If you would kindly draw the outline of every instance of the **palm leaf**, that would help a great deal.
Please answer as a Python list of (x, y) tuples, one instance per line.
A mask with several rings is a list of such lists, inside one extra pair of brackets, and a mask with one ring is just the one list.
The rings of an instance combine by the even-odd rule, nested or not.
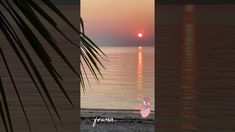
[[(54, 106), (53, 101), (51, 99), (50, 94), (49, 94), (44, 82), (43, 82), (42, 78), (29, 54), (27, 52), (24, 46), (21, 41), (18, 37), (17, 35), (9, 23), (7, 23), (6, 19), (2, 13), (0, 13), (0, 19), (2, 24), (8, 24), (6, 25), (8, 26), (4, 25), (6, 26), (3, 25), (3, 29), (6, 28), (14, 40), (13, 42), (8, 35), (7, 31), (5, 34), (7, 36), (9, 43), (14, 50), (18, 57), (22, 63), (25, 69), (32, 80), (38, 91), (41, 97), (42, 98), (45, 105), (46, 106), (49, 113), (52, 119), (53, 124), (55, 125), (54, 118), (53, 120), (52, 114), (43, 96), (41, 91), (40, 90), (38, 85), (37, 84), (35, 79), (34, 78), (22, 56), (21, 56), (19, 51), (16, 46), (17, 45), (19, 46), (26, 57), (34, 72), (36, 76), (40, 82), (40, 83), (42, 87), (46, 92), (46, 94), (50, 100), (51, 103), (53, 107), (56, 112), (57, 113), (58, 113)], [(14, 41), (17, 42), (18, 43), (14, 43)], [(3, 18), (3, 22), (2, 20), (1, 18)], [(3, 32), (6, 30), (2, 30)]]
[[(17, 87), (12, 75), (11, 71), (8, 64), (4, 54), (0, 46), (0, 53), (5, 65), (7, 69), (7, 71), (9, 75), (14, 88), (20, 103), (20, 105), (24, 114), (26, 120), (29, 128), (30, 130), (31, 131), (32, 131), (29, 121), (28, 117), (25, 110), (22, 100)], [(10, 119), (9, 113), (7, 114), (9, 119)], [(8, 108), (7, 110), (9, 111)], [(6, 98), (5, 96), (4, 98)], [(4, 91), (3, 92), (4, 94)]]
[[(1, 116), (5, 129), (7, 132), (9, 131), (8, 126), (9, 124), (10, 131), (13, 132), (12, 122), (11, 121), (10, 112), (9, 110), (7, 101), (5, 91), (3, 87), (1, 76), (0, 77), (0, 94), (1, 92), (0, 99), (0, 110)], [(5, 111), (7, 118), (5, 116), (4, 111)], [(7, 122), (8, 119), (8, 124)]]
[[(81, 54), (81, 58), (85, 63), (88, 68), (92, 73), (96, 80), (99, 81), (99, 74), (102, 78), (101, 72), (99, 67), (104, 68), (100, 59), (105, 59), (105, 55), (99, 47), (89, 38), (85, 34), (84, 24), (82, 19), (80, 17), (81, 32), (76, 28), (56, 6), (49, 0), (41, 0), (50, 10), (60, 17), (61, 21), (64, 21), (71, 29), (77, 33), (78, 37), (80, 37), (80, 42), (73, 42), (57, 25), (56, 21), (46, 12), (32, 0), (13, 0), (9, 2), (8, 0), (0, 0), (0, 8), (4, 9), (0, 11), (0, 29), (3, 34), (20, 61), (23, 67), (35, 86), (46, 107), (51, 119), (54, 126), (56, 127), (55, 121), (52, 115), (53, 111), (55, 112), (60, 122), (62, 123), (62, 120), (59, 111), (58, 111), (49, 91), (48, 90), (49, 88), (46, 84), (41, 74), (35, 64), (31, 56), (27, 51), (21, 39), (25, 39), (36, 54), (44, 66), (47, 71), (53, 79), (62, 93), (69, 102), (73, 107), (73, 103), (61, 82), (63, 79), (52, 63), (52, 59), (43, 46), (38, 36), (31, 28), (34, 28), (62, 59), (72, 72), (77, 75), (84, 92), (85, 88), (84, 78), (85, 76), (89, 83), (89, 80), (86, 73), (85, 66), (80, 59), (80, 61), (83, 71), (76, 71), (73, 66), (64, 54), (62, 50), (58, 47), (58, 43), (45, 25), (41, 21), (38, 16), (39, 14), (45, 20), (59, 33), (71, 44), (78, 48)], [(0, 112), (1, 118), (5, 131), (9, 131), (13, 132), (13, 124), (11, 120), (11, 116), (9, 108), (8, 109), (7, 94), (5, 93), (4, 86), (0, 75)], [(29, 120), (27, 114), (17, 86), (13, 76), (9, 65), (7, 61), (8, 59), (4, 54), (4, 48), (3, 49), (0, 44), (0, 55), (3, 61), (3, 63), (9, 76), (23, 112), (30, 131), (32, 131)], [(20, 30), (24, 37), (25, 38), (21, 38), (18, 33), (16, 33), (12, 25), (14, 22)], [(10, 16), (10, 18), (5, 16), (6, 11)], [(53, 110), (52, 112), (49, 106), (49, 104)], [(10, 21), (13, 19), (13, 22)], [(45, 98), (43, 95), (44, 92)]]

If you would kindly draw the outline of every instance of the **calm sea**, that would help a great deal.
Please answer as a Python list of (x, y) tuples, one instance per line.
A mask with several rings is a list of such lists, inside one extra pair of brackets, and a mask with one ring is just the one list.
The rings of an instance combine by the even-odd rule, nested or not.
[(235, 17), (232, 17), (235, 12), (234, 5), (227, 5), (222, 6), (218, 5), (198, 5), (194, 6), (190, 5), (164, 6), (158, 6), (157, 21), (156, 27), (157, 25), (156, 66), (156, 108), (157, 132), (235, 132), (235, 88), (234, 90), (235, 82), (235, 36)]
[(131, 47), (100, 47), (105, 52), (108, 57), (107, 61), (103, 61), (105, 68), (102, 72), (104, 78), (100, 80), (100, 84), (95, 80), (90, 72), (88, 72), (88, 77), (90, 81), (90, 88), (88, 82), (86, 81), (87, 86), (85, 92), (81, 92), (81, 108), (89, 108), (112, 109), (138, 109), (142, 106), (143, 98), (147, 96), (151, 98), (151, 109), (154, 110), (154, 51), (154, 47), (150, 47), (135, 46)]

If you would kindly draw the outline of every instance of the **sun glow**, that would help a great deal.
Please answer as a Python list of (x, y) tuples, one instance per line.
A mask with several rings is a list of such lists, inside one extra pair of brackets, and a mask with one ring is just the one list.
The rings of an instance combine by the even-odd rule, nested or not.
[(143, 34), (142, 33), (138, 33), (138, 37), (141, 38), (142, 38)]

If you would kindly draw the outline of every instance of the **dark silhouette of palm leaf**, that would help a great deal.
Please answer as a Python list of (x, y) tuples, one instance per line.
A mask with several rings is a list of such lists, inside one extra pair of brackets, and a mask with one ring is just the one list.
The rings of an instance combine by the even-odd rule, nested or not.
[[(80, 38), (80, 42), (74, 42), (65, 34), (62, 31), (57, 25), (56, 21), (46, 12), (32, 0), (13, 0), (9, 2), (8, 0), (0, 0), (0, 27), (1, 31), (5, 37), (11, 47), (17, 56), (21, 63), (41, 97), (53, 123), (56, 128), (54, 116), (52, 116), (52, 112), (55, 112), (60, 122), (62, 123), (62, 120), (60, 114), (55, 105), (44, 79), (35, 64), (33, 60), (31, 55), (27, 52), (26, 48), (23, 44), (22, 39), (12, 26), (11, 20), (15, 23), (20, 30), (24, 37), (28, 42), (30, 46), (36, 54), (65, 97), (70, 103), (73, 107), (73, 103), (70, 98), (66, 91), (61, 82), (63, 79), (52, 63), (50, 56), (44, 48), (38, 36), (32, 29), (32, 27), (41, 35), (52, 48), (62, 59), (72, 72), (77, 76), (80, 83), (84, 93), (85, 89), (84, 76), (88, 79), (86, 73), (85, 63), (91, 72), (97, 81), (99, 81), (99, 76), (102, 77), (101, 71), (99, 67), (104, 68), (100, 59), (105, 59), (105, 55), (97, 45), (89, 38), (85, 35), (84, 26), (83, 20), (80, 18), (81, 31), (76, 28), (50, 0), (41, 0), (47, 7), (63, 21), (74, 31), (75, 31)], [(81, 57), (84, 61), (84, 65), (80, 59), (80, 61), (83, 71), (76, 71), (73, 66), (58, 46), (58, 42), (56, 40), (51, 34), (48, 29), (41, 21), (38, 16), (39, 15), (45, 20), (72, 45), (78, 48), (78, 51), (80, 51)], [(0, 112), (1, 118), (5, 131), (13, 132), (14, 131), (12, 126), (11, 115), (8, 107), (7, 96), (4, 89), (4, 82), (2, 82), (2, 78), (0, 74)], [(8, 59), (5, 55), (4, 50), (0, 44), (0, 55), (3, 61), (3, 63), (9, 76), (23, 112), (29, 128), (29, 131), (32, 131), (28, 118), (27, 111), (26, 111), (13, 75), (9, 66)], [(10, 16), (10, 20), (3, 12), (7, 12)], [(49, 105), (52, 107), (53, 111), (51, 111)], [(45, 96), (42, 96), (44, 92)], [(25, 22), (28, 21), (29, 23)]]

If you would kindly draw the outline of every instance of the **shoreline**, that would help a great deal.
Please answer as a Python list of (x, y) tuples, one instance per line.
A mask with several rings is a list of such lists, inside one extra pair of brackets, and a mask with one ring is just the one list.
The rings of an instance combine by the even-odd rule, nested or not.
[(141, 119), (150, 120), (154, 120), (155, 118), (155, 111), (151, 111), (150, 115), (146, 118), (142, 118), (139, 113), (139, 110), (135, 110), (121, 109), (95, 109), (85, 108), (81, 108), (80, 113), (81, 111), (81, 117), (85, 118), (89, 117), (104, 116), (112, 116), (114, 118), (121, 118), (132, 119), (136, 119), (143, 120)]
[[(154, 131), (155, 125), (155, 111), (152, 111), (148, 117), (143, 119), (140, 115), (138, 110), (133, 110), (113, 109), (84, 109), (84, 108), (80, 110), (81, 127), (81, 131), (129, 131), (127, 132), (136, 131), (146, 131), (150, 132)], [(99, 118), (112, 118), (114, 122), (96, 122), (96, 124), (94, 128), (93, 126), (94, 120), (98, 117)]]

